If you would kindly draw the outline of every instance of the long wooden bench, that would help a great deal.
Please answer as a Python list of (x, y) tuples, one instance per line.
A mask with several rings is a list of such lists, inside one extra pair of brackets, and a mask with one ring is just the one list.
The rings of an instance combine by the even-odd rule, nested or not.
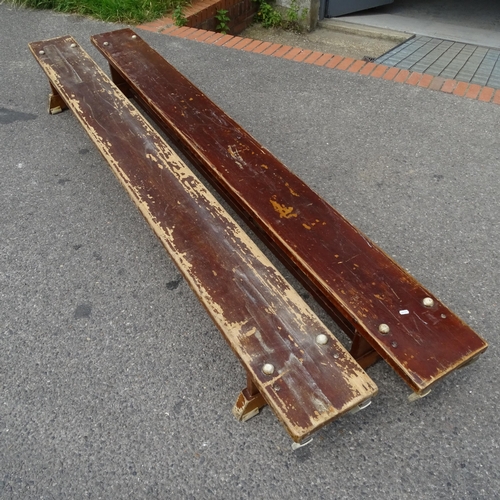
[(268, 245), (295, 274), (352, 339), (351, 353), (365, 369), (381, 356), (406, 381), (414, 392), (409, 399), (414, 399), (427, 394), (433, 384), (454, 370), (469, 363), (487, 348), (486, 342), (441, 302), (295, 175), (135, 33), (130, 28), (93, 36), (91, 40), (109, 62), (113, 79), (126, 95), (133, 96)]
[(70, 108), (158, 237), (186, 280), (242, 363), (248, 375), (247, 387), (241, 392), (234, 409), (235, 415), (243, 421), (268, 403), (296, 443), (300, 443), (312, 433), (335, 418), (364, 406), (377, 391), (374, 383), (223, 208), (168, 145), (146, 121), (71, 36), (30, 43), (31, 51), (49, 79), (51, 90), (49, 109), (52, 114)]

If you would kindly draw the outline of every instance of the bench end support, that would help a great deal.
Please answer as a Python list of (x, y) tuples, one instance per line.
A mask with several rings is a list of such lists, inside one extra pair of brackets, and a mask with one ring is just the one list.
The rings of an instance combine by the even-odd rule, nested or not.
[(247, 387), (241, 391), (232, 410), (233, 414), (238, 421), (244, 422), (258, 414), (261, 408), (267, 405), (266, 401), (260, 393), (254, 383), (250, 375), (247, 372)]
[(66, 104), (61, 97), (53, 85), (49, 82), (50, 84), (51, 92), (49, 95), (49, 114), (57, 114), (67, 109), (68, 109)]
[(371, 366), (382, 358), (380, 356), (365, 339), (357, 332), (355, 332), (352, 342), (350, 353), (351, 355), (363, 369), (365, 369)]
[(125, 96), (129, 98), (133, 96), (132, 90), (130, 86), (127, 82), (121, 75), (114, 67), (113, 65), (109, 64), (109, 67), (112, 81)]
[(419, 400), (425, 397), (431, 392), (431, 388), (427, 388), (427, 389), (421, 392), (417, 392), (411, 393), (408, 397), (408, 401), (411, 403)]

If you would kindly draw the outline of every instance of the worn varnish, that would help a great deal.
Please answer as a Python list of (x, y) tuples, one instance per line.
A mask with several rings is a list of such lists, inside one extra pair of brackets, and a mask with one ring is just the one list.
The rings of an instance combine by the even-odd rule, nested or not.
[[(376, 386), (331, 333), (181, 160), (72, 38), (68, 36), (29, 44), (31, 50), (49, 79), (52, 92), (50, 102), (59, 111), (67, 107), (73, 112), (155, 232), (193, 290), (250, 375), (246, 395), (258, 406), (268, 403), (295, 441), (299, 442), (326, 423), (353, 409), (376, 393)], [(274, 373), (266, 376), (261, 369), (266, 362), (274, 365)], [(327, 345), (316, 344), (315, 339), (320, 333), (329, 336)]]
[[(422, 394), (439, 379), (468, 362), (486, 349), (487, 343), (442, 303), (288, 169), (130, 29), (93, 36), (92, 41), (110, 63), (114, 78), (124, 91), (133, 96), (211, 181), (322, 304), (343, 329), (353, 338), (352, 353), (364, 367), (376, 360), (378, 354), (388, 362), (416, 393)], [(423, 302), (425, 298), (432, 298), (433, 305), (426, 307)], [(388, 333), (382, 333), (379, 328), (381, 324), (389, 326)]]

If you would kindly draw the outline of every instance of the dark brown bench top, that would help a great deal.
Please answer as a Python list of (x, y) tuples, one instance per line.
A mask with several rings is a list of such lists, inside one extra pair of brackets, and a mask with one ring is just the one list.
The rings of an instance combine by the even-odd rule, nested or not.
[[(437, 381), (455, 369), (467, 363), (487, 348), (487, 343), (450, 310), (331, 206), (312, 190), (129, 28), (91, 37), (93, 43), (109, 61), (115, 81), (126, 92), (131, 93), (239, 212), (245, 216), (255, 230), (298, 276), (346, 331), (357, 340), (360, 334), (377, 353), (390, 364), (417, 394), (423, 394)], [(361, 355), (367, 349), (357, 349)]]
[[(51, 98), (52, 109), (71, 109), (165, 247), (167, 251), (247, 371), (252, 381), (295, 441), (299, 442), (323, 425), (360, 405), (376, 393), (376, 386), (276, 269), (158, 134), (145, 120), (72, 37), (66, 36), (50, 40), (31, 43), (30, 49), (49, 79), (53, 94)], [(272, 365), (272, 369), (264, 369), (265, 364)]]

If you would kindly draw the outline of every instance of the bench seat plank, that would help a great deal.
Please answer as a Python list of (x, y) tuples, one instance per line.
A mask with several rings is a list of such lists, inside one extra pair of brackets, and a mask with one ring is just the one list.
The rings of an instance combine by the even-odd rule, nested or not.
[[(195, 86), (129, 28), (91, 37), (92, 41), (109, 62), (115, 80), (124, 91), (132, 95), (236, 209), (316, 297), (343, 329), (355, 339), (352, 352), (357, 356), (369, 354), (370, 347), (391, 365), (417, 394), (423, 394), (437, 381), (455, 369), (466, 364), (487, 348), (487, 343), (449, 309), (264, 148)], [(360, 342), (359, 333), (365, 340), (365, 346)], [(424, 298), (433, 305), (424, 306)]]
[[(299, 442), (323, 425), (358, 406), (376, 393), (376, 386), (282, 276), (188, 168), (72, 37), (66, 36), (50, 40), (30, 43), (30, 49), (49, 79), (53, 95), (50, 101), (71, 109), (152, 228), (183, 275), (247, 371), (256, 387), (295, 441)], [(261, 368), (269, 362), (276, 368), (273, 374), (267, 376)], [(319, 334), (327, 335), (328, 343), (322, 346), (314, 341)]]

